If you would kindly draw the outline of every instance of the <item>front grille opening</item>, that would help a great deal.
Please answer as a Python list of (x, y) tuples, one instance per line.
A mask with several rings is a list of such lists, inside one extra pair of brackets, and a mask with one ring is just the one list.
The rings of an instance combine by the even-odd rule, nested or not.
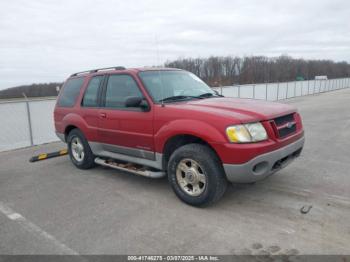
[(278, 169), (288, 160), (290, 156), (287, 156), (283, 158), (275, 162), (275, 163), (272, 168), (272, 170)]
[[(297, 129), (294, 117), (294, 113), (286, 115), (279, 117), (278, 117), (273, 120), (275, 125), (277, 129), (277, 133), (278, 137), (283, 138), (296, 132), (297, 130)], [(290, 123), (291, 125), (289, 126), (286, 124)]]
[(289, 114), (287, 115), (275, 118), (274, 121), (277, 126), (280, 126), (286, 123), (294, 121), (294, 114)]
[(296, 125), (294, 125), (290, 128), (283, 128), (278, 130), (279, 136), (280, 137), (282, 138), (288, 136), (288, 135), (296, 132)]
[(294, 158), (295, 157), (299, 157), (301, 153), (303, 148), (301, 148), (299, 149), (292, 154)]
[(272, 170), (275, 170), (281, 168), (283, 165), (284, 164), (290, 160), (299, 156), (302, 150), (302, 148), (301, 148), (297, 150), (283, 158), (282, 158), (274, 163), (273, 168), (272, 166)]

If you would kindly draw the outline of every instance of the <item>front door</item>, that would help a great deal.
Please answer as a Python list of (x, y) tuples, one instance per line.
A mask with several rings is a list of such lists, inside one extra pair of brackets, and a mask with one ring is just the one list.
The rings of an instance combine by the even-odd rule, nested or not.
[(133, 77), (127, 74), (111, 74), (108, 78), (104, 88), (103, 96), (104, 104), (99, 113), (99, 126), (98, 133), (99, 139), (102, 144), (103, 150), (135, 157), (150, 159), (154, 160), (153, 126), (153, 113), (152, 109), (147, 112), (143, 111), (140, 107), (126, 107), (125, 102), (126, 98), (131, 96), (144, 97), (139, 87)]

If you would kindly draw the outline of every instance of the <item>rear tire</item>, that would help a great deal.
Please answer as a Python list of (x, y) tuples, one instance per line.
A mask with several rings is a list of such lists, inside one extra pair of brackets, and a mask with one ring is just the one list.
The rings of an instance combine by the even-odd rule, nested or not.
[(199, 144), (188, 144), (176, 149), (171, 156), (168, 165), (168, 179), (176, 195), (184, 202), (193, 206), (201, 206), (208, 205), (217, 201), (224, 195), (227, 187), (227, 182), (221, 162), (213, 150), (207, 146)]
[(72, 162), (77, 168), (82, 169), (89, 169), (95, 167), (96, 165), (94, 161), (95, 157), (92, 152), (90, 147), (87, 141), (82, 132), (78, 129), (73, 129), (73, 130), (69, 132), (67, 139), (68, 149), (69, 155)]

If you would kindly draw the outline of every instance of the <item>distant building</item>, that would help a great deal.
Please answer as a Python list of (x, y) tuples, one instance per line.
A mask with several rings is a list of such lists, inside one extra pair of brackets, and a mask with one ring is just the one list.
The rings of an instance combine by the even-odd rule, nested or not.
[(327, 75), (322, 75), (324, 76), (315, 76), (315, 80), (327, 80), (328, 79)]

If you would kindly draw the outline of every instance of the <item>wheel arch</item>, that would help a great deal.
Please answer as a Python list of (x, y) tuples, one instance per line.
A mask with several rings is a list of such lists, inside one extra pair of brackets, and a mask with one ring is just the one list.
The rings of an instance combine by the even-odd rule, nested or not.
[(162, 161), (163, 169), (166, 170), (170, 157), (174, 151), (184, 145), (193, 143), (196, 144), (201, 144), (206, 146), (212, 150), (216, 155), (217, 156), (219, 161), (221, 162), (221, 160), (215, 149), (204, 139), (199, 136), (191, 134), (181, 133), (183, 134), (177, 134), (172, 136), (168, 138), (164, 144), (163, 150)]
[(83, 133), (86, 138), (88, 138), (89, 132), (88, 134), (88, 129), (87, 125), (85, 121), (82, 117), (77, 114), (73, 113), (70, 113), (65, 116), (62, 121), (64, 126), (64, 132), (65, 140), (67, 143), (67, 138), (70, 131), (74, 129), (78, 129)]
[(65, 141), (67, 141), (68, 136), (70, 132), (74, 129), (79, 129), (77, 126), (73, 125), (69, 125), (65, 127), (64, 133)]
[(226, 140), (225, 134), (217, 129), (216, 127), (211, 124), (201, 120), (185, 119), (176, 119), (165, 124), (156, 132), (155, 137), (155, 146), (156, 152), (163, 154), (162, 162), (162, 168), (167, 167), (167, 163), (172, 152), (182, 145), (190, 143), (198, 143), (207, 145), (218, 157), (221, 162), (221, 160), (217, 151), (213, 148), (212, 143), (216, 143), (225, 142)]

